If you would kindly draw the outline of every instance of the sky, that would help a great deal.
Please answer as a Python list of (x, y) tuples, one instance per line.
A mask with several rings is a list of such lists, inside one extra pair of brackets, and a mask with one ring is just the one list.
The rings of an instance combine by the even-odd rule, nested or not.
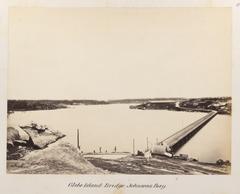
[(133, 98), (178, 97), (202, 97), (231, 96), (231, 10), (227, 8), (30, 8), (17, 7), (9, 9), (9, 53), (8, 76), (8, 99), (110, 99)]

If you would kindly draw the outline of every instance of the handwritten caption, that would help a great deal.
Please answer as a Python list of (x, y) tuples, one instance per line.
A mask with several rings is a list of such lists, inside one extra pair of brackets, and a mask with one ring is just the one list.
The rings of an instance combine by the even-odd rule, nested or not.
[(164, 184), (155, 183), (151, 184), (143, 184), (131, 183), (125, 184), (119, 183), (115, 184), (104, 182), (106, 183), (87, 183), (75, 182), (72, 182), (68, 183), (67, 187), (71, 188), (75, 188), (94, 189), (98, 189), (102, 188), (107, 189), (124, 189), (122, 188), (133, 189), (139, 188), (146, 189), (155, 189), (162, 190), (166, 189), (167, 186)]

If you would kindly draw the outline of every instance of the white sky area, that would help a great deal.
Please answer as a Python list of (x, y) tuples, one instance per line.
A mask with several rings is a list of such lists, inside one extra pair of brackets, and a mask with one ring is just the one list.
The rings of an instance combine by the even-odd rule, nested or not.
[(9, 55), (8, 78), (8, 99), (109, 99), (157, 97), (198, 97), (231, 96), (231, 10), (226, 8), (102, 8), (11, 8), (9, 12)]

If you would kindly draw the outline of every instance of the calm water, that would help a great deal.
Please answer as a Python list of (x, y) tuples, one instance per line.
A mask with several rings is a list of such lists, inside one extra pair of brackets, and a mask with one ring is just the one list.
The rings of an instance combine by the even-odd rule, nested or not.
[[(207, 113), (198, 113), (180, 112), (160, 110), (139, 110), (129, 109), (129, 104), (117, 104), (115, 105), (91, 105), (87, 106), (83, 105), (76, 106), (66, 109), (20, 112), (16, 112), (10, 115), (8, 119), (8, 125), (11, 126), (30, 124), (31, 121), (41, 124), (46, 124), (49, 128), (58, 130), (67, 135), (65, 139), (76, 146), (76, 130), (80, 129), (80, 141), (81, 147), (84, 152), (92, 152), (94, 149), (97, 153), (101, 146), (103, 151), (113, 152), (115, 145), (118, 151), (127, 151), (132, 152), (132, 142), (134, 137), (136, 150), (144, 150), (147, 145), (146, 140), (147, 136), (149, 141), (149, 146), (153, 145), (157, 140), (162, 140), (194, 121), (205, 115)], [(231, 116), (226, 116), (218, 115), (203, 128), (186, 144), (179, 151), (179, 153), (185, 153), (202, 161), (209, 162), (214, 162), (219, 158), (231, 160), (230, 152), (231, 140)]]

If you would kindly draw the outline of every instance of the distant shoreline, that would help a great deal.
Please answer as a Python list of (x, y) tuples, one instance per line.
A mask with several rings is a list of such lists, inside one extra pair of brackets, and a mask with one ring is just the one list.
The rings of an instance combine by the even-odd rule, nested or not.
[(190, 112), (203, 112), (210, 111), (215, 110), (213, 111), (218, 111), (218, 114), (224, 114), (231, 115), (231, 97), (217, 97), (213, 98), (148, 98), (130, 99), (108, 100), (65, 100), (8, 100), (8, 115), (16, 111), (27, 111), (44, 110), (48, 110), (63, 109), (68, 108), (69, 105), (99, 105), (122, 104), (139, 104), (135, 106), (130, 106), (130, 108), (134, 108), (144, 110), (156, 109), (161, 110), (183, 111)]

